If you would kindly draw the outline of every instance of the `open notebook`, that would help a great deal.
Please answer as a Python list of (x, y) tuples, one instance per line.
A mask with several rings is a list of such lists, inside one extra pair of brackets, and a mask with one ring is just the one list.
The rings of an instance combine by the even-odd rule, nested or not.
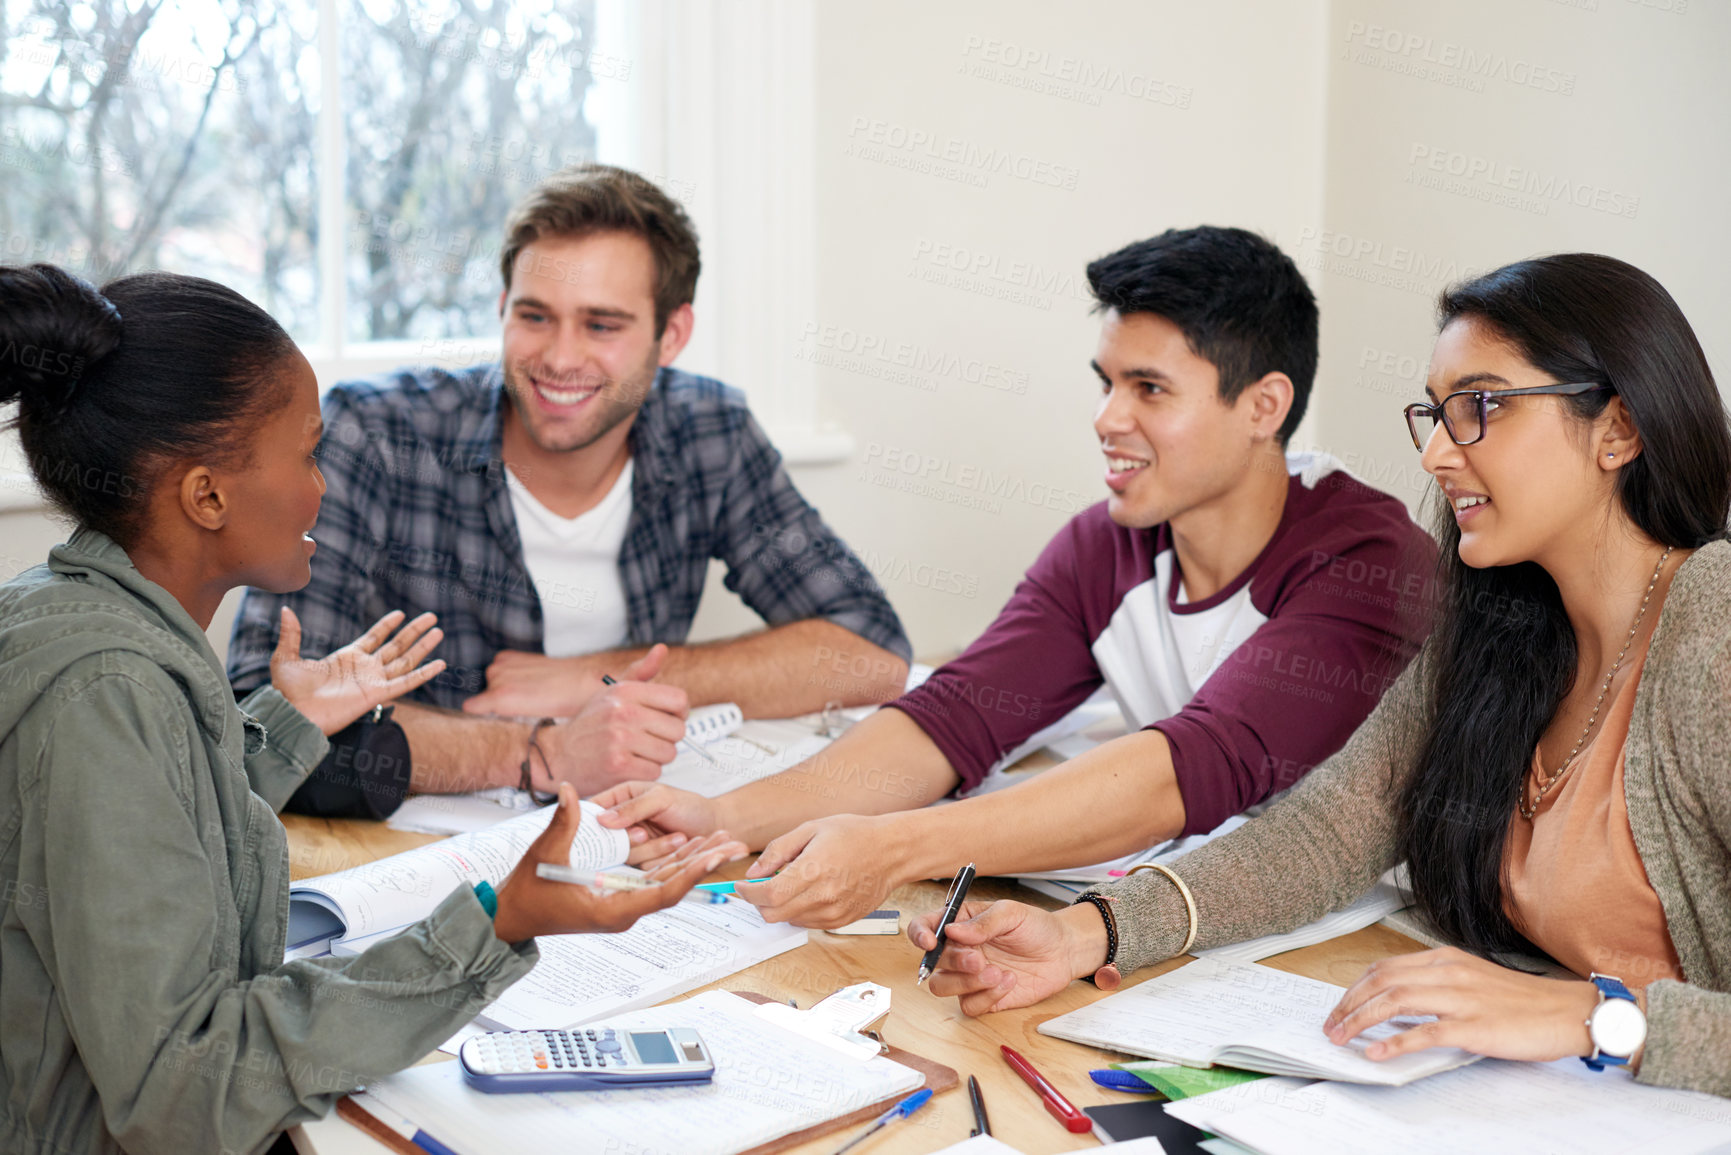
[[(807, 942), (808, 932), (783, 924), (766, 924), (750, 904), (737, 899), (723, 903), (684, 902), (642, 918), (629, 930), (615, 934), (541, 936), (537, 966), (481, 1014), (485, 1022), (505, 1028), (564, 1027), (657, 1002), (714, 981)], [(553, 816), (550, 806), (473, 833), (458, 836), (356, 868), (293, 883), (290, 890), (289, 958), (356, 954), (426, 916), (456, 887), (501, 882)], [(570, 861), (582, 869), (603, 869), (623, 863), (629, 849), (625, 832), (601, 828), (595, 821), (600, 809), (587, 801)]]
[(1203, 958), (1039, 1025), (1040, 1033), (1089, 1045), (1191, 1066), (1219, 1065), (1272, 1074), (1394, 1086), (1477, 1061), (1478, 1056), (1453, 1048), (1438, 1048), (1377, 1062), (1362, 1054), (1368, 1044), (1413, 1024), (1411, 1019), (1383, 1023), (1342, 1047), (1328, 1041), (1321, 1026), (1346, 989), (1251, 963)]

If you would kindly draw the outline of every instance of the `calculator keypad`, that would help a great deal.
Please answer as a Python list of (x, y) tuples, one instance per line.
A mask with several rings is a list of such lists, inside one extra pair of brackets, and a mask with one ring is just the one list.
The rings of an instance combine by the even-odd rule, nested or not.
[(538, 1031), (490, 1033), (476, 1036), (467, 1047), (470, 1064), (479, 1074), (502, 1075), (545, 1072), (619, 1070), (629, 1065), (614, 1030), (577, 1029), (566, 1031)]

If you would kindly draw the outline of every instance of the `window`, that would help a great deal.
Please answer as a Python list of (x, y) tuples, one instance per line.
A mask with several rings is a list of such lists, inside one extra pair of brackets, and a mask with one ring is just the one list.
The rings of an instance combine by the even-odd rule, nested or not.
[(595, 156), (596, 131), (585, 111), (598, 74), (625, 80), (629, 65), (591, 52), (595, 0), (323, 0), (315, 5), (227, 0), (165, 0), (157, 7), (114, 0), (0, 0), (0, 161), (6, 193), (0, 200), (0, 261), (49, 260), (100, 282), (131, 270), (160, 267), (211, 277), (233, 286), (272, 311), (298, 341), (331, 358), (368, 341), (415, 342), (495, 334), (500, 230), (510, 203), (536, 180), (564, 164)]
[(812, 365), (791, 355), (814, 298), (813, 11), (801, 0), (723, 9), (632, 0), (172, 0), (0, 0), (0, 262), (53, 261), (98, 283), (132, 270), (161, 267), (223, 281), (269, 309), (306, 350), (322, 383), (414, 362), (470, 363), (497, 357), (500, 234), (508, 206), (539, 178), (572, 161), (594, 158), (638, 169), (687, 205), (705, 242), (697, 336), (679, 364), (740, 386), (790, 462), (840, 461), (852, 450), (846, 434), (818, 429)]

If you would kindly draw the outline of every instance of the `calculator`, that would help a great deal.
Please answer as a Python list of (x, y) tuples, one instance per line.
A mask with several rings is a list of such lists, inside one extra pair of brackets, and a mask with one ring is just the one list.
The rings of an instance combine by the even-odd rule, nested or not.
[(479, 1091), (493, 1093), (608, 1089), (681, 1085), (712, 1081), (715, 1065), (699, 1034), (691, 1028), (629, 1029), (596, 1025), (583, 1028), (494, 1032), (468, 1038), (458, 1050), (464, 1078)]

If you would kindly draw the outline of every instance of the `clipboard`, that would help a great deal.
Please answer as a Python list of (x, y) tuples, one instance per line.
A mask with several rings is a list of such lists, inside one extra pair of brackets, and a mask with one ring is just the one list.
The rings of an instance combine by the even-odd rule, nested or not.
[[(744, 1151), (739, 1155), (772, 1155), (829, 1133), (870, 1121), (911, 1092), (904, 1091), (845, 1115), (828, 1120)], [(426, 1150), (417, 1146), (395, 1129), (374, 1116), (348, 1096), (338, 1102), (336, 1112), (338, 1116), (380, 1142), (398, 1155), (427, 1155)], [(883, 1056), (925, 1075), (923, 1086), (937, 1095), (959, 1086), (959, 1076), (955, 1069), (890, 1044)], [(773, 1003), (779, 1001), (757, 993), (737, 991), (730, 993), (756, 1004)]]

